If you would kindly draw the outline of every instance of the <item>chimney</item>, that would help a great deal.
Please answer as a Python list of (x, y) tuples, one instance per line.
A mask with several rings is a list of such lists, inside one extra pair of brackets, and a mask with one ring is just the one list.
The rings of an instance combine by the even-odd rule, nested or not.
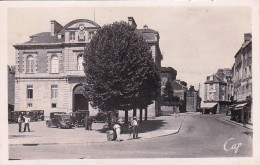
[(55, 34), (59, 32), (59, 31), (64, 27), (57, 22), (58, 21), (52, 20), (51, 20), (51, 36), (55, 36)]
[(133, 26), (135, 29), (137, 26), (137, 25), (133, 17), (128, 17), (128, 21), (129, 25)]
[(250, 41), (252, 37), (251, 33), (248, 33), (244, 34), (244, 42)]
[(145, 25), (144, 24), (143, 29), (148, 29), (148, 27), (149, 26)]

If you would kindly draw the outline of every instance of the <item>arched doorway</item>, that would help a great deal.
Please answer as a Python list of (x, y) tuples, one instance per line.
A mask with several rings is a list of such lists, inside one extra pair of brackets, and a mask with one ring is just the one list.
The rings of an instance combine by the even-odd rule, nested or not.
[(83, 94), (84, 89), (82, 85), (83, 84), (79, 84), (75, 86), (73, 90), (73, 112), (80, 110), (89, 110), (88, 104), (88, 100), (86, 98)]

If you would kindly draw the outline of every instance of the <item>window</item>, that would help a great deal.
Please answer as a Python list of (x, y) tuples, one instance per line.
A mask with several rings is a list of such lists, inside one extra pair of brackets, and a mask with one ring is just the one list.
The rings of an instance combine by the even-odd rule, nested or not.
[(51, 99), (57, 98), (58, 96), (58, 86), (56, 85), (51, 85)]
[(27, 103), (27, 108), (31, 108), (32, 107), (32, 103)]
[(32, 85), (28, 85), (27, 88), (27, 97), (28, 99), (32, 99), (33, 97), (33, 86)]
[(55, 55), (54, 54), (51, 58), (51, 73), (58, 73), (59, 71), (59, 61), (57, 60), (59, 60), (57, 56)]
[(84, 70), (83, 65), (83, 55), (82, 54), (78, 56), (77, 61), (77, 67), (78, 65), (77, 69), (78, 67), (78, 71), (80, 71)]
[(245, 68), (245, 74), (244, 72), (245, 76), (243, 77), (247, 78), (248, 77), (247, 68)]
[(89, 32), (88, 36), (88, 40), (91, 40), (94, 36), (94, 32)]
[(70, 40), (75, 40), (75, 32), (70, 32), (69, 35)]
[(26, 72), (29, 73), (33, 73), (34, 71), (34, 58), (32, 56), (28, 56), (26, 62)]
[(56, 108), (57, 106), (57, 104), (56, 103), (52, 103), (51, 106), (51, 108)]

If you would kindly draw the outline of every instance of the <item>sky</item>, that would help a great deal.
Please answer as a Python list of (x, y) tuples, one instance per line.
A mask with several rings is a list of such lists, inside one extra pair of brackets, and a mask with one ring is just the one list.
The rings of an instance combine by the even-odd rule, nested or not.
[(111, 7), (107, 8), (103, 7), (61, 8), (8, 8), (8, 65), (15, 65), (15, 50), (12, 45), (25, 42), (29, 40), (29, 36), (41, 32), (50, 32), (50, 20), (55, 20), (64, 26), (71, 21), (77, 19), (88, 19), (94, 21), (101, 26), (118, 21), (127, 21), (127, 17), (133, 16), (137, 24), (137, 28), (143, 28), (144, 25), (148, 25), (148, 27), (159, 32), (160, 38), (160, 48), (163, 55), (162, 67), (172, 67), (177, 70), (177, 78), (187, 82), (189, 86), (193, 84), (197, 90), (200, 82), (201, 86), (201, 96), (203, 100), (204, 84), (206, 77), (213, 74), (220, 68), (231, 68), (234, 62), (234, 56), (240, 48), (243, 42), (244, 33), (251, 33), (251, 9), (248, 7), (227, 7), (219, 6), (203, 7), (195, 6), (191, 7), (179, 6), (173, 6), (169, 7)]

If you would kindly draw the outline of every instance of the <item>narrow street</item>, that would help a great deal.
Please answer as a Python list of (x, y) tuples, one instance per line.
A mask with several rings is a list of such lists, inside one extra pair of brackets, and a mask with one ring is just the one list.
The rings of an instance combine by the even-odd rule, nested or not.
[(35, 146), (10, 146), (9, 151), (9, 157), (11, 160), (22, 159), (71, 159), (106, 158), (177, 158), (200, 157), (233, 157), (240, 156), (245, 157), (252, 156), (252, 140), (253, 138), (252, 131), (243, 127), (224, 121), (222, 115), (185, 115), (185, 120), (179, 133), (162, 137), (124, 141), (120, 142), (104, 142), (100, 143), (78, 144), (43, 145)]

